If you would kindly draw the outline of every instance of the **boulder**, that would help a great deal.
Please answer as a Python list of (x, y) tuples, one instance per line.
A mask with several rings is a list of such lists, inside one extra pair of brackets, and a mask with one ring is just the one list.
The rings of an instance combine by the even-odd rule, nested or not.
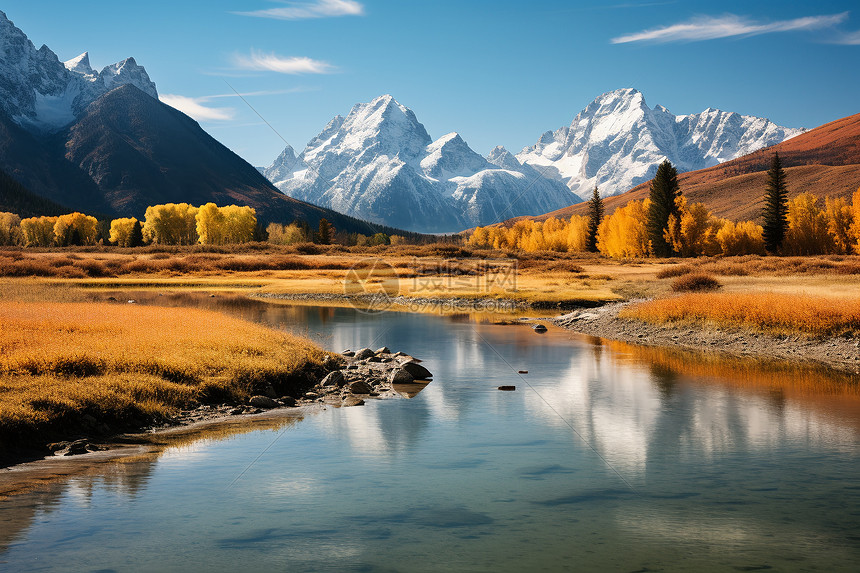
[(375, 354), (379, 355), (380, 354), (390, 354), (391, 352), (389, 348), (385, 346), (383, 346), (375, 351)]
[(350, 350), (347, 350), (343, 352), (342, 351), (342, 355), (346, 357), (354, 357), (356, 353), (355, 352)]
[(339, 387), (345, 385), (345, 378), (342, 372), (340, 370), (331, 372), (323, 378), (320, 384), (325, 387), (326, 386), (337, 386)]
[(250, 405), (256, 408), (271, 409), (280, 407), (280, 403), (273, 399), (267, 396), (257, 395), (259, 396), (253, 396), (249, 401)]
[(73, 442), (69, 445), (68, 449), (64, 455), (69, 456), (80, 455), (88, 453), (88, 444), (86, 440), (78, 440)]
[(283, 406), (288, 407), (294, 407), (297, 405), (297, 401), (294, 397), (290, 396), (283, 396), (278, 400)]
[(389, 382), (392, 384), (410, 384), (414, 382), (414, 377), (407, 370), (400, 368), (402, 369), (397, 369), (391, 372), (389, 376)]
[(350, 384), (349, 389), (351, 393), (356, 394), (370, 394), (372, 391), (372, 387), (364, 381), (357, 381)]
[(355, 396), (347, 396), (343, 401), (341, 405), (344, 407), (348, 407), (361, 406), (365, 404), (364, 400)]
[(426, 368), (414, 361), (401, 363), (401, 369), (409, 373), (415, 380), (425, 380), (433, 377), (432, 373)]
[(548, 330), (546, 326), (542, 324), (536, 324), (533, 328), (534, 331), (538, 333), (543, 333), (548, 331), (546, 330)]
[(363, 360), (374, 356), (374, 352), (368, 348), (364, 348), (358, 351), (357, 351), (354, 357), (357, 360)]

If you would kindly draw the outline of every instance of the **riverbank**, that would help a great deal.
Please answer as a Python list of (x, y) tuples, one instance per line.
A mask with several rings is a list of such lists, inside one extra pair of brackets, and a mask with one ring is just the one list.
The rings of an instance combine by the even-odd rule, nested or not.
[(651, 324), (643, 321), (619, 316), (625, 309), (644, 300), (640, 299), (618, 303), (611, 303), (594, 309), (581, 309), (550, 319), (551, 324), (582, 334), (639, 345), (673, 348), (710, 353), (720, 353), (730, 356), (786, 360), (795, 362), (819, 364), (851, 374), (860, 373), (860, 341), (855, 337), (813, 338), (797, 333), (781, 335), (745, 328), (721, 326), (698, 322)]
[(180, 410), (140, 428), (130, 428), (127, 433), (101, 435), (98, 431), (70, 436), (68, 440), (52, 443), (43, 448), (34, 446), (26, 450), (17, 450), (17, 455), (8, 458), (0, 467), (0, 499), (21, 493), (52, 480), (94, 471), (106, 463), (154, 455), (168, 447), (180, 445), (210, 436), (225, 437), (247, 432), (268, 429), (276, 430), (329, 407), (337, 408), (363, 406), (368, 399), (413, 398), (431, 382), (432, 374), (416, 359), (401, 352), (392, 352), (384, 347), (373, 352), (369, 349), (349, 350), (335, 357), (329, 364), (334, 368), (315, 384), (297, 397), (287, 396), (275, 399), (264, 396), (251, 397), (246, 403), (206, 404)]
[(0, 466), (50, 454), (69, 456), (102, 450), (111, 437), (126, 432), (150, 431), (217, 418), (260, 412), (267, 409), (299, 406), (316, 401), (337, 405), (359, 405), (363, 396), (382, 397), (397, 395), (388, 375), (407, 368), (416, 371), (410, 376), (404, 370), (396, 382), (410, 385), (414, 378), (426, 378), (426, 373), (405, 354), (364, 349), (359, 358), (328, 353), (306, 339), (204, 309), (143, 306), (132, 299), (120, 301), (112, 297), (107, 302), (0, 302), (0, 431)]

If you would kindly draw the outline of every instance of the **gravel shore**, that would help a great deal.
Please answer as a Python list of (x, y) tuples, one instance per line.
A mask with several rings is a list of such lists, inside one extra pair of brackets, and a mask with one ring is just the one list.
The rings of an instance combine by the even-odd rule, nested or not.
[(680, 348), (697, 351), (720, 352), (728, 355), (787, 360), (821, 364), (831, 368), (854, 374), (860, 373), (860, 341), (856, 337), (824, 338), (807, 338), (801, 335), (783, 336), (704, 324), (682, 324), (656, 325), (618, 317), (621, 310), (631, 304), (642, 301), (633, 300), (621, 303), (611, 303), (598, 308), (577, 310), (554, 318), (549, 321), (557, 326), (588, 335), (642, 345)]

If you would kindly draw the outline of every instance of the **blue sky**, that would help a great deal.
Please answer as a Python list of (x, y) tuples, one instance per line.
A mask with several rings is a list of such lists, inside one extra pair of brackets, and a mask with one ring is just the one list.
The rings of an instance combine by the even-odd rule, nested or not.
[(455, 130), (480, 154), (502, 144), (514, 152), (535, 142), (542, 132), (569, 124), (576, 113), (602, 92), (624, 87), (640, 89), (651, 107), (660, 103), (676, 114), (699, 112), (708, 107), (767, 117), (781, 125), (813, 127), (860, 111), (860, 6), (854, 1), (733, 1), (715, 2), (643, 0), (592, 1), (520, 0), (295, 0), (184, 0), (139, 2), (6, 0), (0, 8), (37, 46), (46, 43), (64, 60), (88, 50), (95, 69), (133, 55), (147, 70), (164, 98), (196, 116), (208, 132), (255, 165), (268, 165), (283, 148), (283, 141), (232, 91), (237, 90), (298, 152), (335, 114), (347, 114), (352, 105), (388, 92), (415, 112), (433, 138)]

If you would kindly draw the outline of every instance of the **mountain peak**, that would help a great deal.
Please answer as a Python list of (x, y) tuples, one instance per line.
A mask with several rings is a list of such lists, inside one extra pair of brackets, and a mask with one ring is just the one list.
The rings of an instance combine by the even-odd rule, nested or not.
[(636, 111), (648, 109), (643, 94), (634, 88), (623, 88), (604, 93), (597, 97), (588, 105), (584, 111), (586, 113), (615, 113), (623, 110)]
[(515, 170), (519, 170), (524, 166), (517, 160), (515, 156), (508, 151), (504, 146), (497, 146), (492, 149), (486, 158), (488, 162), (504, 169)]
[(64, 66), (70, 71), (86, 76), (95, 75), (95, 71), (92, 69), (89, 58), (88, 52), (84, 52), (78, 56), (64, 62)]
[(131, 84), (138, 88), (152, 97), (158, 99), (158, 95), (155, 83), (151, 81), (144, 67), (139, 65), (132, 56), (121, 61), (105, 67), (98, 73), (98, 83), (107, 91), (124, 84)]
[(19, 125), (36, 132), (53, 132), (80, 117), (88, 105), (109, 91), (124, 84), (132, 84), (150, 96), (157, 98), (157, 89), (144, 70), (132, 57), (107, 67), (98, 73), (92, 69), (87, 52), (63, 63), (46, 44), (37, 50), (29, 38), (0, 11), (0, 76), (3, 80), (0, 84), (0, 108)]
[(357, 104), (343, 121), (334, 137), (342, 143), (344, 148), (353, 149), (368, 147), (372, 143), (378, 146), (381, 153), (391, 156), (417, 157), (432, 140), (424, 127), (417, 119), (413, 111), (399, 103), (389, 93), (376, 98), (370, 102)]
[(677, 116), (658, 104), (653, 110), (648, 107), (642, 93), (632, 87), (607, 92), (596, 98), (576, 116), (571, 125), (543, 135), (534, 146), (525, 148), (517, 157), (520, 161), (543, 169), (543, 173), (565, 182), (574, 193), (586, 194), (597, 184), (606, 195), (621, 193), (653, 177), (658, 164), (667, 157), (681, 172), (699, 169), (781, 142), (800, 131), (778, 126), (767, 120), (709, 108), (699, 114)]

